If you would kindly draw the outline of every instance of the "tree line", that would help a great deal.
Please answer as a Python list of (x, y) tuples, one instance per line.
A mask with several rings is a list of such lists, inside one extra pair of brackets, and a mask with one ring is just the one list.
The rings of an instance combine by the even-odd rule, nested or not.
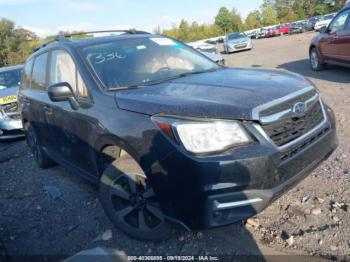
[(339, 11), (344, 5), (347, 0), (264, 0), (259, 10), (251, 11), (244, 20), (236, 8), (229, 9), (225, 7), (221, 7), (216, 15), (214, 24), (204, 24), (200, 25), (194, 21), (192, 24), (183, 19), (178, 26), (174, 25), (171, 29), (162, 31), (163, 34), (188, 42), (224, 35), (231, 32), (243, 31), (260, 28), (266, 26), (282, 23), (287, 23), (305, 19), (315, 16), (322, 15)]
[(21, 28), (16, 28), (15, 23), (7, 19), (1, 19), (0, 22), (0, 67), (13, 65), (20, 64), (24, 63), (26, 59), (32, 52), (34, 48), (38, 45), (39, 41), (38, 36), (34, 33), (28, 30)]

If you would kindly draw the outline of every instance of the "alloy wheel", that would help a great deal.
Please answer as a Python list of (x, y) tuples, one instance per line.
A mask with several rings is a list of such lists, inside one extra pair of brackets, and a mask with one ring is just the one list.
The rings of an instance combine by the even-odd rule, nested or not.
[(37, 137), (32, 127), (29, 127), (26, 133), (27, 133), (27, 141), (28, 145), (32, 152), (35, 159), (40, 162), (42, 158), (41, 147)]
[(317, 69), (319, 64), (319, 60), (318, 55), (315, 49), (314, 48), (311, 52), (311, 64), (313, 69), (315, 70)]
[(155, 195), (151, 187), (147, 187), (146, 178), (138, 174), (129, 174), (125, 175), (123, 174), (116, 179), (110, 187), (109, 193), (114, 209), (113, 211), (121, 221), (129, 226), (142, 231), (148, 231), (153, 230), (160, 226), (163, 222), (164, 218), (158, 204), (155, 199)]

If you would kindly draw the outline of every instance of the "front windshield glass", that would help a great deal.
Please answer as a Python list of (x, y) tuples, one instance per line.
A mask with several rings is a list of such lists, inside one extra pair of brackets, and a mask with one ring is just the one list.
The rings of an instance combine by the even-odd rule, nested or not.
[(126, 39), (122, 39), (111, 42), (89, 46), (83, 49), (83, 55), (95, 73), (104, 85), (106, 89), (111, 89), (121, 87), (126, 87), (150, 84), (167, 80), (189, 74), (215, 70), (220, 67), (216, 64), (185, 45), (168, 38), (162, 37), (141, 37), (143, 38)]
[(228, 37), (229, 40), (232, 40), (242, 38), (247, 36), (243, 33), (233, 33), (235, 34), (230, 34)]
[(17, 87), (20, 85), (21, 77), (21, 69), (14, 69), (16, 70), (11, 70), (0, 72), (0, 90), (3, 89), (15, 87)]

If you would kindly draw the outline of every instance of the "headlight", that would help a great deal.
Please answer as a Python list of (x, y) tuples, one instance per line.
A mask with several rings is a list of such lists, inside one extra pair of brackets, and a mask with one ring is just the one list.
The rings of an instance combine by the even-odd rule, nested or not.
[(176, 136), (180, 141), (187, 151), (198, 154), (219, 152), (234, 146), (243, 145), (251, 142), (251, 139), (243, 127), (238, 122), (232, 121), (204, 121), (206, 122), (199, 121), (173, 120), (167, 123), (171, 126), (167, 127), (162, 120), (156, 120), (156, 122), (161, 129), (169, 136), (169, 129), (175, 132)]

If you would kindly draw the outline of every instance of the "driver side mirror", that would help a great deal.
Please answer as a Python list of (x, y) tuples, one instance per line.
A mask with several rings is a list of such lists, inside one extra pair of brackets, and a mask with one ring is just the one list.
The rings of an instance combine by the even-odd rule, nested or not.
[(60, 82), (62, 83), (57, 83), (52, 85), (48, 87), (48, 94), (51, 101), (56, 102), (68, 101), (73, 109), (76, 110), (79, 108), (79, 104), (74, 95), (72, 88), (69, 83), (65, 82)]
[(329, 27), (325, 26), (320, 29), (320, 33), (328, 33), (328, 28)]

